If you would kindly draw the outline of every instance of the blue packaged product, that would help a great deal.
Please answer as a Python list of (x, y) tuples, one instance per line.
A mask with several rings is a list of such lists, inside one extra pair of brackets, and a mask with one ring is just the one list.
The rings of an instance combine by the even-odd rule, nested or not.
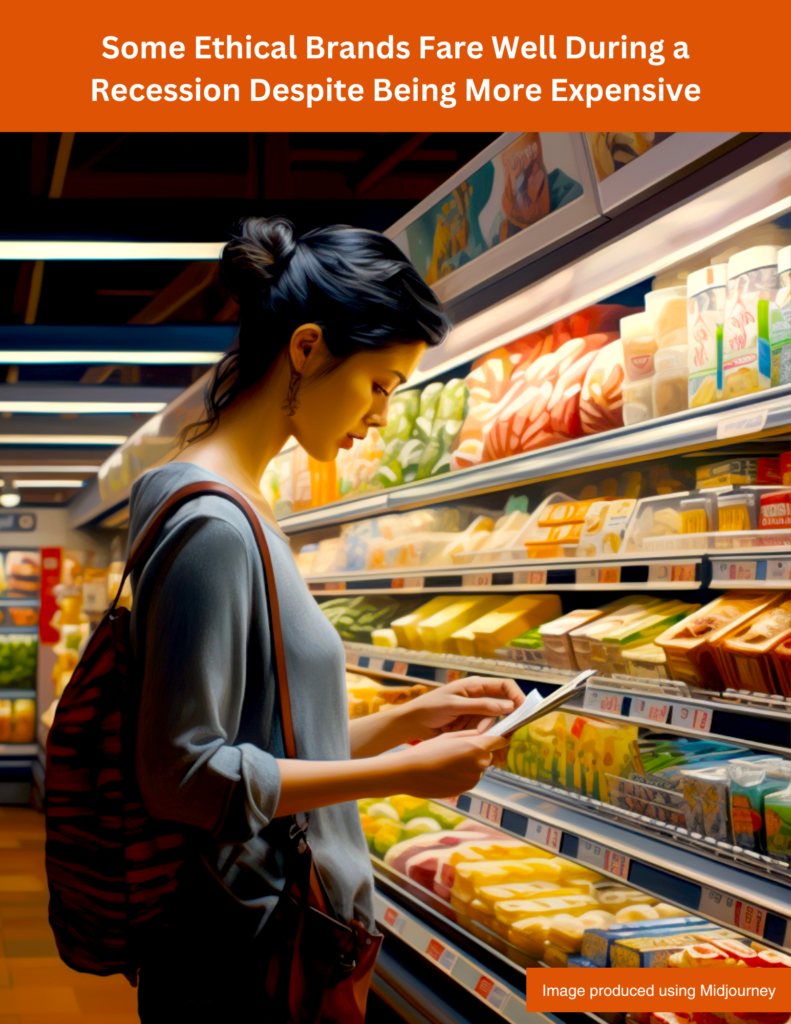
[(677, 918), (640, 921), (603, 928), (596, 928), (584, 931), (580, 953), (601, 967), (610, 967), (610, 948), (616, 940), (636, 938), (649, 935), (654, 936), (684, 933), (692, 930), (701, 931), (708, 927), (715, 928), (713, 924), (697, 916), (681, 916)]

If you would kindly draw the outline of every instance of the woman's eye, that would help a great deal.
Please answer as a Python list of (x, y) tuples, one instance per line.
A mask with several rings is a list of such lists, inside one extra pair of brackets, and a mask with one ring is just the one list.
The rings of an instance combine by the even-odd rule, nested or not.
[(383, 396), (388, 397), (388, 394), (387, 390), (377, 383), (374, 383), (374, 390), (380, 394), (385, 395)]

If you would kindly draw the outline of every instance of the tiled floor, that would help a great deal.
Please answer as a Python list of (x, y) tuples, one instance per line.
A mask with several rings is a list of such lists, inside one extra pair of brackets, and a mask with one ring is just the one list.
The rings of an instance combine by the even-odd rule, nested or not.
[(47, 890), (44, 863), (44, 818), (36, 811), (28, 808), (0, 807), (0, 1024), (140, 1024), (136, 1009), (136, 993), (122, 977), (102, 978), (71, 971), (58, 957), (47, 919)]

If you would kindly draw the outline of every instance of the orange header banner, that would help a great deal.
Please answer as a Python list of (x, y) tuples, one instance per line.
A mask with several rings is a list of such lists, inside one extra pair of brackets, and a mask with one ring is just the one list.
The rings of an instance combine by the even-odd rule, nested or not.
[(425, 130), (505, 130), (527, 124), (535, 130), (584, 130), (620, 123), (620, 117), (668, 130), (779, 129), (785, 120), (781, 111), (787, 85), (784, 61), (771, 59), (771, 33), (780, 30), (779, 7), (751, 15), (692, 7), (687, 3), (594, 5), (577, 1), (528, 8), (468, 2), (447, 7), (403, 0), (397, 6), (353, 3), (218, 4), (204, 0), (178, 5), (142, 0), (124, 5), (85, 0), (80, 5), (7, 3), (0, 49), (0, 131), (73, 131)]
[(786, 1020), (791, 1010), (791, 969), (742, 968), (730, 970), (705, 968), (674, 969), (662, 968), (610, 968), (606, 969), (570, 968), (527, 971), (527, 1008), (533, 1011), (624, 1012), (727, 1012), (743, 1015), (747, 1021), (754, 1012), (768, 1024), (772, 1024), (771, 1014), (775, 1014), (778, 1022)]

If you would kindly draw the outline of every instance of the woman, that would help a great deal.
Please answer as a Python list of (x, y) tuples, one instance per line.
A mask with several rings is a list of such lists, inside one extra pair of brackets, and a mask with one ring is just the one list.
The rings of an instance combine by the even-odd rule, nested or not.
[[(156, 817), (183, 823), (193, 840), (165, 937), (140, 971), (139, 1006), (141, 1021), (243, 1020), (242, 1014), (268, 1020), (260, 983), (272, 940), (264, 926), (283, 884), (279, 819), (310, 810), (308, 838), (335, 917), (374, 929), (371, 868), (355, 799), (398, 792), (440, 798), (472, 788), (503, 741), (481, 735), (490, 718), (509, 712), (524, 698), (513, 680), (472, 678), (436, 690), (402, 707), (348, 724), (343, 644), (303, 584), (285, 537), (257, 487), (265, 468), (291, 435), (316, 459), (329, 461), (372, 428), (385, 425), (392, 391), (409, 379), (427, 347), (442, 342), (449, 324), (436, 298), (395, 244), (375, 232), (339, 227), (316, 230), (297, 240), (288, 220), (249, 219), (222, 252), (221, 274), (241, 305), (239, 344), (219, 362), (206, 396), (207, 418), (186, 430), (179, 455), (136, 480), (130, 501), (130, 545), (163, 500), (189, 482), (211, 479), (231, 484), (255, 506), (263, 521), (277, 581), (298, 760), (284, 759), (263, 572), (252, 529), (238, 508), (217, 495), (194, 499), (170, 516), (146, 562), (133, 573), (132, 647), (143, 679), (136, 766), (145, 807)], [(417, 739), (425, 741), (395, 753), (391, 749)]]

